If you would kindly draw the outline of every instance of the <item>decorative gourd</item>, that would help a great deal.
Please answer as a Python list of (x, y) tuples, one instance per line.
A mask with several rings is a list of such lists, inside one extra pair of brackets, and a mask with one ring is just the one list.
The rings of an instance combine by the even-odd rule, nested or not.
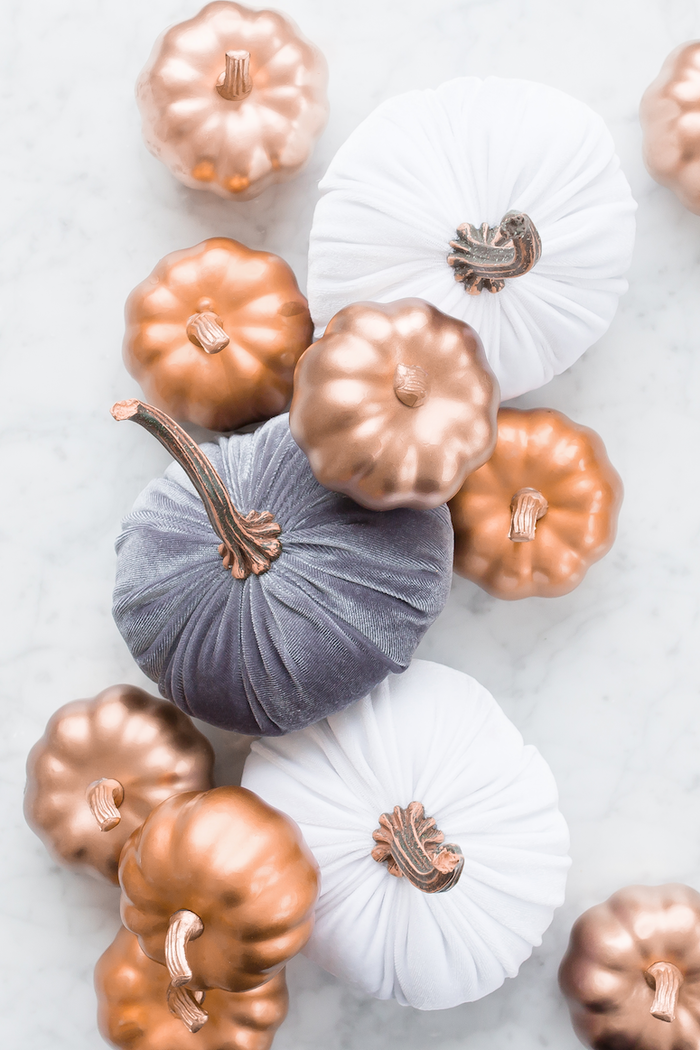
[(551, 87), (519, 80), (468, 77), (449, 81), (436, 90), (416, 90), (385, 102), (356, 129), (337, 153), (320, 185), (323, 195), (316, 208), (311, 235), (308, 286), (311, 314), (319, 332), (340, 309), (357, 300), (387, 302), (414, 295), (427, 300), (440, 310), (472, 325), (478, 332), (505, 399), (540, 386), (571, 365), (608, 328), (627, 282), (622, 278), (630, 262), (634, 238), (634, 202), (603, 120), (580, 102)]
[(580, 583), (591, 564), (606, 555), (614, 540), (623, 491), (621, 479), (611, 464), (599, 435), (552, 409), (501, 409), (498, 415), (498, 438), (495, 452), (487, 463), (470, 475), (449, 506), (455, 531), (455, 570), (498, 598), (515, 599), (533, 596), (555, 597), (568, 593)]
[(643, 156), (646, 167), (655, 180), (673, 191), (685, 207), (700, 215), (700, 40), (685, 43), (673, 51), (666, 59), (659, 74), (643, 95), (640, 108), (640, 117), (643, 133)]
[(79, 700), (64, 705), (50, 718), (43, 736), (28, 755), (24, 809), (27, 822), (60, 864), (97, 874), (117, 884), (117, 868), (123, 844), (156, 805), (176, 793), (212, 788), (214, 754), (210, 744), (182, 711), (132, 685), (111, 686), (90, 700)]
[(167, 969), (151, 960), (143, 953), (135, 936), (122, 926), (113, 942), (98, 961), (95, 971), (95, 984), (98, 1000), (98, 1027), (105, 1041), (123, 1050), (269, 1050), (275, 1033), (287, 1014), (288, 996), (284, 969), (260, 987), (247, 992), (231, 993), (218, 990), (194, 993), (185, 988), (171, 989)]
[(586, 911), (573, 926), (569, 947), (560, 968), (559, 981), (570, 1008), (574, 1027), (580, 1039), (595, 1050), (690, 1050), (700, 1045), (700, 894), (686, 885), (671, 884), (660, 886), (629, 886), (613, 894), (607, 901)]
[(306, 302), (288, 265), (276, 255), (252, 250), (228, 238), (211, 238), (189, 249), (173, 252), (160, 261), (150, 276), (132, 291), (126, 303), (126, 329), (123, 351), (126, 368), (136, 378), (150, 400), (173, 416), (215, 430), (229, 430), (282, 413), (291, 398), (295, 363), (311, 341), (313, 329)]
[[(171, 988), (170, 1005), (179, 1015), (190, 1019), (200, 1005), (193, 992), (216, 988), (231, 992), (247, 991), (263, 985), (303, 948), (311, 932), (319, 884), (318, 868), (295, 823), (251, 792), (237, 787), (220, 787), (204, 793), (175, 796), (158, 806), (125, 844), (120, 863), (119, 878), (122, 889), (121, 915), (125, 927), (138, 936), (141, 947), (152, 960), (167, 967)], [(174, 996), (177, 988), (187, 989), (190, 994)]]
[(527, 746), (487, 691), (464, 673), (417, 659), (403, 675), (390, 677), (358, 704), (307, 729), (273, 741), (256, 742), (244, 768), (243, 784), (295, 818), (321, 869), (322, 886), (314, 932), (304, 952), (334, 974), (351, 981), (378, 998), (392, 998), (421, 1009), (442, 1009), (485, 996), (515, 974), (551, 921), (554, 909), (562, 903), (567, 869), (568, 832), (557, 806), (557, 789), (547, 765), (533, 747)]
[(290, 429), (297, 443), (305, 450), (318, 482), (372, 509), (382, 510), (398, 507), (432, 508), (452, 497), (467, 476), (489, 457), (495, 444), (499, 391), (477, 334), (469, 326), (449, 317), (421, 300), (409, 299), (385, 305), (364, 302), (341, 309), (328, 326), (325, 335), (304, 353), (296, 369), (294, 397), (290, 411)]
[(275, 418), (252, 434), (237, 435), (200, 448), (164, 414), (136, 400), (114, 406), (115, 418), (138, 421), (162, 441), (183, 466), (173, 465), (163, 478), (151, 483), (138, 499), (117, 540), (117, 575), (113, 611), (117, 625), (141, 669), (159, 684), (160, 691), (189, 713), (216, 725), (252, 735), (281, 733), (307, 725), (353, 702), (389, 674), (406, 668), (422, 635), (443, 608), (450, 590), (453, 536), (446, 506), (427, 511), (400, 509), (383, 513), (367, 510), (317, 484), (305, 456), (291, 436), (286, 415)]
[(319, 50), (301, 35), (290, 18), (269, 10), (256, 10), (225, 0), (218, 0), (205, 6), (196, 16), (167, 30), (157, 42), (137, 84), (136, 93), (141, 114), (144, 140), (150, 151), (165, 163), (179, 180), (191, 188), (207, 189), (227, 199), (248, 200), (259, 195), (267, 187), (295, 176), (304, 166), (328, 116), (326, 62)]

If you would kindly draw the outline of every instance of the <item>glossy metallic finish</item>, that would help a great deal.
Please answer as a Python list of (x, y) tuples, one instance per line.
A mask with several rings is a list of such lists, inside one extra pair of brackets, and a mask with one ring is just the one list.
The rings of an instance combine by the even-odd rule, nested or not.
[(301, 35), (291, 19), (270, 10), (257, 10), (226, 0), (214, 0), (191, 19), (168, 29), (157, 42), (137, 84), (136, 93), (142, 117), (144, 141), (152, 153), (164, 162), (178, 179), (191, 188), (208, 189), (227, 199), (250, 200), (271, 185), (293, 177), (303, 168), (328, 118), (326, 61), (319, 50)]

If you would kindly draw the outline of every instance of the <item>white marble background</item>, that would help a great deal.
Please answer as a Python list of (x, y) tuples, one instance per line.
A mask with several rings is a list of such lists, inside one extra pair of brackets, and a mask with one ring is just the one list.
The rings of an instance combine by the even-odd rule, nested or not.
[[(0, 1016), (6, 1050), (91, 1050), (103, 1044), (95, 1029), (92, 967), (118, 927), (117, 891), (56, 868), (22, 821), (21, 798), (26, 753), (57, 706), (120, 681), (145, 684), (112, 623), (110, 605), (117, 523), (143, 485), (166, 466), (167, 454), (136, 429), (115, 426), (108, 407), (138, 390), (121, 365), (122, 305), (127, 294), (165, 253), (220, 233), (284, 255), (304, 283), (307, 240), (318, 179), (337, 146), (375, 105), (394, 94), (462, 74), (528, 77), (559, 87), (587, 102), (608, 120), (639, 206), (639, 232), (629, 291), (609, 332), (572, 370), (520, 403), (555, 407), (600, 431), (627, 488), (617, 545), (575, 592), (563, 599), (500, 603), (465, 581), (456, 581), (448, 608), (426, 638), (420, 654), (468, 671), (482, 681), (553, 767), (572, 834), (573, 863), (566, 905), (518, 978), (479, 1003), (429, 1015), (368, 999), (301, 959), (290, 965), (291, 1011), (276, 1040), (277, 1050), (417, 1050), (440, 1043), (442, 1050), (572, 1049), (579, 1045), (556, 987), (555, 973), (575, 915), (625, 883), (679, 880), (700, 888), (699, 534), (700, 364), (700, 222), (647, 177), (640, 160), (639, 97), (672, 46), (700, 34), (700, 2), (687, 0), (282, 0), (281, 5), (325, 52), (330, 63), (332, 118), (307, 174), (253, 202), (236, 205), (178, 185), (141, 144), (132, 84), (160, 30), (196, 12), (197, 0), (3, 0), (0, 12), (2, 235), (1, 492), (2, 680)], [(240, 742), (214, 733), (223, 780), (231, 779), (240, 763)]]

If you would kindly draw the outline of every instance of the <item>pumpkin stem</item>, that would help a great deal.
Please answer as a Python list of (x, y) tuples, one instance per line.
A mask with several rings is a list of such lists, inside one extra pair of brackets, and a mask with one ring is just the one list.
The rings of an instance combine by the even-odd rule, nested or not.
[(411, 366), (399, 363), (395, 371), (393, 388), (396, 396), (400, 402), (410, 408), (419, 407), (426, 401), (429, 391), (429, 375), (421, 366)]
[(165, 942), (165, 963), (171, 979), (171, 983), (174, 988), (187, 984), (192, 978), (192, 972), (187, 960), (186, 953), (187, 944), (201, 935), (204, 929), (204, 925), (201, 919), (194, 912), (184, 909), (176, 912), (171, 916)]
[(380, 827), (373, 832), (373, 838), (377, 844), (370, 855), (378, 862), (387, 862), (388, 872), (397, 877), (405, 876), (416, 888), (426, 893), (437, 893), (449, 890), (457, 883), (463, 869), (464, 859), (460, 846), (453, 844), (443, 845), (444, 835), (437, 827), (434, 818), (425, 818), (423, 803), (412, 801), (406, 809), (396, 806), (393, 813), (383, 813), (379, 819)]
[(216, 85), (217, 90), (222, 97), (228, 101), (240, 101), (246, 98), (252, 90), (253, 84), (249, 71), (250, 53), (245, 50), (230, 50), (225, 53), (226, 68), (219, 76)]
[(186, 331), (189, 340), (195, 345), (200, 347), (208, 354), (216, 354), (229, 345), (230, 339), (223, 328), (221, 318), (212, 311), (210, 300), (201, 300), (196, 313), (191, 316), (187, 322)]
[(136, 399), (115, 403), (110, 412), (116, 420), (130, 419), (142, 426), (167, 448), (184, 470), (200, 496), (213, 529), (222, 541), (218, 548), (225, 568), (237, 579), (244, 580), (251, 574), (259, 575), (267, 571), (282, 549), (279, 539), (281, 528), (270, 512), (250, 511), (245, 517), (237, 511), (220, 476), (194, 440), (165, 413)]
[(675, 1012), (679, 991), (684, 978), (680, 971), (674, 964), (662, 961), (658, 961), (648, 968), (644, 975), (655, 990), (655, 997), (650, 1011), (653, 1017), (665, 1022), (673, 1022), (675, 1018)]
[(86, 800), (102, 832), (107, 832), (118, 826), (121, 820), (119, 810), (124, 798), (124, 789), (121, 783), (115, 779), (101, 778), (91, 783), (86, 790)]
[(179, 986), (175, 987), (171, 983), (167, 992), (167, 1002), (170, 1012), (181, 1021), (189, 1032), (193, 1034), (200, 1030), (208, 1020), (208, 1013), (200, 1007), (206, 994), (202, 991), (195, 991)]
[(495, 293), (503, 289), (506, 280), (527, 273), (540, 259), (542, 251), (541, 240), (532, 220), (524, 213), (508, 212), (498, 226), (490, 227), (485, 222), (478, 227), (466, 222), (457, 228), (457, 240), (450, 241), (450, 247), (455, 251), (447, 256), (447, 262), (455, 271), (455, 280), (463, 283), (468, 294), (477, 295), (483, 290)]
[(536, 522), (546, 514), (548, 507), (548, 503), (545, 497), (537, 490), (532, 488), (524, 488), (515, 493), (511, 501), (511, 524), (508, 538), (514, 542), (528, 542), (534, 540), (536, 532)]

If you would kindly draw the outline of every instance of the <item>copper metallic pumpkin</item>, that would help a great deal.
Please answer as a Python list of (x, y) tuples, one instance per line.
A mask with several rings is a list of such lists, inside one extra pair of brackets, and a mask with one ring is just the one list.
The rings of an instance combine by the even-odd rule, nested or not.
[(98, 1000), (98, 1027), (105, 1040), (121, 1050), (269, 1050), (275, 1033), (287, 1014), (288, 996), (284, 969), (259, 988), (247, 992), (231, 993), (216, 989), (195, 995), (184, 989), (171, 989), (167, 969), (147, 957), (142, 951), (135, 936), (122, 927), (114, 941), (98, 961), (95, 971), (95, 984)]
[(420, 299), (409, 298), (386, 304), (357, 303), (340, 310), (329, 323), (323, 337), (307, 349), (297, 365), (289, 425), (294, 438), (307, 455), (313, 472), (320, 484), (347, 495), (369, 509), (384, 510), (397, 507), (434, 508), (453, 496), (469, 473), (481, 465), (490, 455), (495, 443), (499, 389), (476, 332), (468, 324), (447, 315)]
[(647, 168), (654, 179), (674, 192), (684, 206), (696, 214), (700, 214), (700, 41), (686, 42), (668, 55), (659, 74), (643, 95), (640, 108), (640, 119), (643, 131), (643, 156)]
[(218, 0), (205, 6), (196, 16), (167, 30), (157, 42), (137, 84), (136, 93), (141, 114), (144, 139), (149, 150), (164, 162), (181, 182), (192, 188), (207, 189), (227, 199), (247, 200), (257, 196), (267, 187), (295, 176), (304, 166), (328, 116), (326, 62), (319, 50), (301, 35), (291, 19), (271, 10), (255, 10), (227, 0)]
[(172, 984), (198, 990), (217, 988), (232, 992), (247, 991), (264, 983), (304, 946), (311, 932), (319, 882), (318, 868), (295, 823), (251, 792), (237, 787), (221, 787), (208, 792), (179, 795), (158, 806), (131, 838), (122, 852), (119, 875), (123, 893), (121, 911), (123, 924), (139, 937), (140, 945), (150, 958), (168, 967)]
[(455, 570), (498, 598), (513, 599), (534, 596), (555, 597), (568, 593), (580, 583), (591, 564), (605, 555), (614, 541), (622, 493), (622, 481), (608, 459), (602, 440), (591, 429), (577, 424), (553, 409), (501, 409), (498, 415), (498, 440), (492, 458), (469, 477), (449, 505), (455, 532)]
[(596, 1050), (696, 1050), (700, 1045), (700, 894), (686, 885), (671, 884), (660, 886), (629, 886), (613, 894), (607, 901), (586, 911), (574, 924), (569, 946), (560, 968), (559, 981), (570, 1008), (574, 1027), (582, 1042)]
[(312, 324), (305, 299), (289, 266), (275, 254), (252, 250), (229, 238), (211, 238), (193, 247), (171, 253), (159, 262), (150, 276), (134, 289), (126, 302), (126, 328), (123, 351), (126, 368), (140, 384), (150, 401), (176, 418), (223, 432), (272, 417), (285, 409), (291, 397), (294, 367), (312, 338)]
[(124, 843), (155, 806), (175, 793), (209, 789), (212, 785), (214, 754), (210, 744), (185, 714), (169, 702), (154, 698), (135, 686), (119, 685), (104, 690), (93, 699), (73, 701), (60, 708), (50, 719), (43, 736), (32, 749), (27, 760), (27, 781), (24, 806), (26, 820), (60, 864), (98, 874), (116, 884), (119, 858)]

